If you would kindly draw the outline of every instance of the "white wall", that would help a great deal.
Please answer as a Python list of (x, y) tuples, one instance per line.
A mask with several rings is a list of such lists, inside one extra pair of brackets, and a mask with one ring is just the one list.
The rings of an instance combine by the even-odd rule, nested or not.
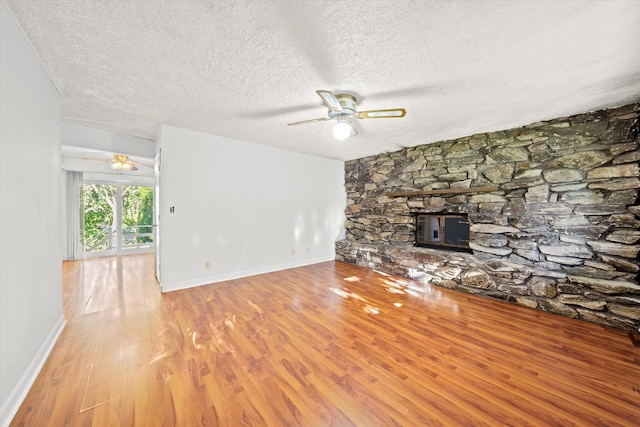
[[(161, 283), (163, 291), (172, 290), (331, 260), (335, 257), (335, 240), (343, 237), (346, 197), (344, 187), (344, 162), (316, 157), (169, 126), (160, 126), (157, 142), (161, 152), (160, 222), (160, 255)], [(212, 265), (208, 271), (204, 266), (208, 261)], [(175, 207), (175, 213), (169, 212), (171, 206)]]
[(153, 140), (146, 139), (82, 125), (64, 122), (61, 124), (62, 140), (62, 144), (67, 145), (81, 147), (110, 152), (149, 158), (153, 158), (155, 151), (155, 144)]
[(8, 425), (39, 371), (64, 324), (62, 309), (61, 247), (60, 144), (60, 115), (59, 96), (39, 58), (2, 2), (0, 8), (0, 405), (0, 425)]

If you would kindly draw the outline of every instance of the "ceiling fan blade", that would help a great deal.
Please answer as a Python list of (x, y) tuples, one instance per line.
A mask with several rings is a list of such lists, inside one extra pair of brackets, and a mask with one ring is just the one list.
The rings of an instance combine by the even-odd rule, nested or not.
[(330, 118), (326, 117), (328, 118), (321, 118), (306, 120), (297, 122), (289, 123), (288, 126), (292, 126), (310, 123), (330, 120)]
[(342, 107), (332, 92), (325, 90), (317, 90), (316, 92), (323, 100), (323, 101), (331, 111), (342, 111)]
[(83, 157), (82, 160), (92, 160), (99, 161), (108, 162), (112, 160), (113, 159), (108, 157), (98, 158), (89, 158)]
[(403, 107), (399, 109), (372, 110), (357, 112), (357, 118), (361, 119), (378, 118), (400, 118), (406, 116), (406, 111)]

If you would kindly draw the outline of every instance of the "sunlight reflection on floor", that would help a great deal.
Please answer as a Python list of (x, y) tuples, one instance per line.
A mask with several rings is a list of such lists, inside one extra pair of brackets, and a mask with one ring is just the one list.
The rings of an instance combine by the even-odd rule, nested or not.
[[(434, 277), (424, 272), (412, 271), (413, 274), (421, 280), (410, 280), (394, 277), (389, 274), (380, 271), (374, 270), (375, 274), (379, 276), (376, 282), (388, 292), (400, 296), (406, 295), (407, 297), (416, 298), (426, 302), (437, 302), (441, 306), (448, 306), (453, 312), (458, 313), (458, 307), (456, 303), (452, 301), (439, 289), (433, 286), (429, 283)], [(365, 304), (362, 309), (369, 314), (381, 314), (380, 308), (373, 305), (365, 298), (346, 287), (338, 288), (332, 287), (328, 288), (337, 295), (347, 300), (351, 300), (361, 302)], [(342, 279), (346, 282), (353, 283), (362, 281), (359, 276), (350, 276)], [(392, 303), (395, 308), (403, 307), (403, 303), (399, 301)]]
[[(329, 289), (341, 297), (345, 299), (350, 299), (365, 303), (363, 310), (370, 314), (379, 314), (380, 310), (372, 305), (364, 298), (358, 294), (349, 290), (348, 288), (344, 288), (340, 289), (331, 287)], [(356, 277), (352, 277), (350, 278), (345, 278), (345, 280), (353, 282), (360, 279)]]

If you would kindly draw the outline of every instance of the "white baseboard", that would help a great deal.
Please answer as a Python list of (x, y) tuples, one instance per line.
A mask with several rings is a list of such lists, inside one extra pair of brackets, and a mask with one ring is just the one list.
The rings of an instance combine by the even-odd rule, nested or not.
[(9, 394), (7, 399), (0, 408), (0, 426), (4, 427), (8, 427), (19, 408), (36, 379), (60, 335), (67, 320), (62, 315), (56, 323), (40, 347), (38, 351), (25, 371)]
[(288, 269), (335, 260), (335, 255), (327, 257), (303, 259), (299, 261), (261, 267), (205, 277), (192, 280), (167, 283), (161, 284), (161, 293), (169, 292), (209, 284), (236, 279)]

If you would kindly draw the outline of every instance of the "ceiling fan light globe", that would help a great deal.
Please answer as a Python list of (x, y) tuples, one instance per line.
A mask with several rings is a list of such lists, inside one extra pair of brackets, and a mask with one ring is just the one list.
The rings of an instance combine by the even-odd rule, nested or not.
[(130, 171), (135, 170), (134, 165), (132, 161), (128, 160), (116, 159), (118, 160), (115, 160), (110, 163), (110, 167), (114, 170), (119, 170)]
[(333, 128), (333, 135), (336, 139), (340, 140), (344, 140), (352, 136), (353, 131), (353, 127), (349, 122), (345, 121), (339, 121)]

